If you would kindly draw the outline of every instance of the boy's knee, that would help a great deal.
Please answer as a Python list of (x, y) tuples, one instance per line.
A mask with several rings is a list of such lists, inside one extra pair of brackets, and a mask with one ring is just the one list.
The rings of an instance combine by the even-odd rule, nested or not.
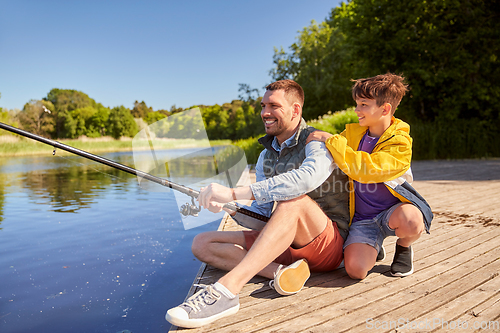
[[(423, 216), (420, 210), (414, 206), (407, 206), (411, 209), (402, 210), (394, 212), (395, 216), (395, 227), (394, 229), (398, 229), (406, 235), (409, 236), (413, 236), (420, 235), (425, 229), (424, 225)], [(391, 223), (388, 224), (392, 228)]]
[(416, 236), (422, 234), (422, 233), (425, 229), (424, 224), (423, 217), (420, 211), (418, 211), (409, 215), (405, 222), (405, 226), (406, 232), (409, 235)]
[(365, 279), (368, 273), (368, 270), (359, 263), (359, 261), (355, 260), (348, 260), (346, 261), (345, 262), (345, 269), (347, 273), (351, 279), (360, 280)]
[(416, 236), (422, 234), (425, 228), (424, 225), (423, 221), (416, 220), (412, 220), (409, 224), (409, 234)]

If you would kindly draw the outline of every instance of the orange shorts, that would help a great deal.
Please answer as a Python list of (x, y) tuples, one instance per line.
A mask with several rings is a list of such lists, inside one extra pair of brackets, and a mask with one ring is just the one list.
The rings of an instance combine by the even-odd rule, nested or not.
[[(319, 272), (330, 271), (337, 268), (341, 263), (343, 259), (343, 245), (344, 241), (338, 230), (337, 224), (330, 221), (324, 231), (308, 244), (306, 246), (299, 248), (290, 247), (274, 260), (274, 262), (285, 265), (289, 265), (300, 259), (306, 259), (308, 263), (310, 270), (314, 272)], [(243, 231), (246, 243), (246, 249), (250, 249), (261, 231), (251, 231)]]

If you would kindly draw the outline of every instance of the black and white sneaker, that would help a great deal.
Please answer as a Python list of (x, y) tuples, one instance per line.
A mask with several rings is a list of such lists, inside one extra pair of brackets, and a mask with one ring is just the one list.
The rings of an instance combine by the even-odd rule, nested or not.
[(189, 298), (182, 304), (174, 308), (168, 310), (165, 317), (171, 324), (181, 327), (188, 328), (194, 328), (209, 324), (218, 319), (237, 313), (239, 309), (239, 295), (231, 299), (216, 290), (213, 285), (198, 285), (203, 288)]
[(380, 251), (378, 253), (376, 260), (377, 262), (382, 261), (385, 259), (386, 255), (385, 249), (383, 245), (381, 245)]
[(397, 244), (396, 245), (396, 249), (392, 265), (391, 266), (391, 275), (396, 276), (402, 277), (410, 275), (413, 273), (413, 251), (412, 247), (403, 247)]

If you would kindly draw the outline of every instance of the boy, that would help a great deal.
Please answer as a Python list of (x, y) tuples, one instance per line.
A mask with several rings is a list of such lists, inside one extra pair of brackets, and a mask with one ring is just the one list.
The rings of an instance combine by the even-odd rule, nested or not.
[(395, 276), (406, 276), (413, 273), (413, 251), (410, 245), (419, 238), (424, 229), (429, 233), (430, 224), (433, 217), (430, 206), (410, 185), (413, 178), (410, 167), (412, 139), (409, 135), (409, 125), (393, 117), (394, 112), (407, 90), (403, 77), (389, 73), (369, 78), (356, 80), (351, 93), (357, 105), (355, 110), (360, 123), (348, 124), (340, 135), (333, 135), (322, 132), (315, 132), (309, 136), (308, 140), (325, 141), (337, 165), (349, 178), (351, 192), (350, 197), (351, 224), (348, 236), (344, 245), (345, 269), (352, 279), (364, 279), (379, 257), (385, 257), (385, 252), (382, 246), (383, 240), (388, 236), (397, 236), (395, 256), (391, 268), (391, 274)]

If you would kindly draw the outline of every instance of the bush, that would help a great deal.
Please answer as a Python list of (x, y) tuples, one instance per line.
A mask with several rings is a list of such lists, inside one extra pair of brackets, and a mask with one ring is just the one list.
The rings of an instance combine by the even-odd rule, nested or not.
[(345, 128), (346, 124), (358, 122), (358, 118), (355, 113), (354, 108), (350, 108), (343, 111), (338, 111), (332, 114), (331, 111), (317, 119), (308, 122), (309, 125), (316, 128), (316, 129), (331, 133), (332, 134), (338, 134), (342, 132)]
[(233, 144), (243, 149), (245, 153), (248, 165), (249, 164), (256, 164), (259, 156), (263, 149), (263, 146), (258, 142), (258, 138), (250, 138), (246, 139), (243, 139), (233, 142)]
[(500, 126), (499, 122), (492, 122), (476, 119), (458, 119), (452, 122), (446, 122), (418, 123), (410, 124), (411, 129), (410, 134), (413, 139), (413, 160), (443, 159), (456, 159), (477, 158), (500, 157), (500, 146), (497, 141), (490, 138), (497, 138), (500, 134)]

